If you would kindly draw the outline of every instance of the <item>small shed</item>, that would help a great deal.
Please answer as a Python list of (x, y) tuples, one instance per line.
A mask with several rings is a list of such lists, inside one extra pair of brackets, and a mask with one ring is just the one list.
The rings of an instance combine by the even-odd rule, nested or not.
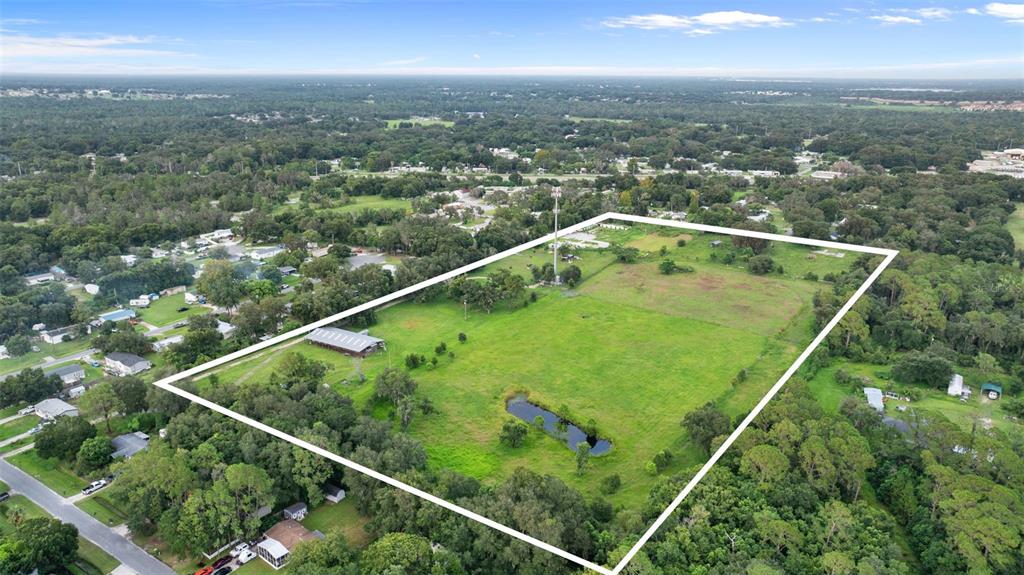
[(306, 503), (302, 502), (297, 502), (285, 508), (282, 513), (284, 519), (292, 519), (296, 521), (300, 521), (305, 518), (308, 512), (308, 507)]
[(332, 503), (338, 503), (346, 498), (346, 492), (342, 487), (329, 483), (323, 486), (323, 490), (326, 500)]
[(873, 408), (880, 413), (884, 411), (883, 393), (879, 388), (865, 387), (863, 391), (867, 399), (868, 404)]
[(1000, 399), (1004, 390), (1000, 384), (992, 383), (986, 383), (981, 386), (982, 395), (992, 400)]

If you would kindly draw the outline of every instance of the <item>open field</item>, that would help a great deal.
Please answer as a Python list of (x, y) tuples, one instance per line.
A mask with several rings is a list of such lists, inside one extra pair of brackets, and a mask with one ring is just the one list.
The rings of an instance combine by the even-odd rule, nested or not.
[(39, 416), (31, 415), (27, 415), (8, 422), (4, 424), (0, 425), (0, 441), (6, 440), (26, 432), (33, 428), (40, 420)]
[(387, 198), (380, 196), (351, 196), (352, 203), (342, 206), (328, 209), (333, 212), (343, 213), (358, 212), (364, 209), (400, 209), (408, 211), (412, 209), (410, 200), (401, 198)]
[[(583, 250), (579, 263), (585, 278), (575, 290), (536, 288), (537, 301), (523, 308), (502, 306), (489, 313), (444, 300), (427, 303), (402, 303), (380, 310), (371, 334), (387, 341), (388, 350), (358, 361), (333, 351), (300, 342), (259, 353), (216, 371), (219, 381), (260, 381), (268, 377), (286, 354), (296, 352), (328, 363), (327, 383), (383, 419), (392, 416), (393, 406), (373, 401), (373, 377), (389, 365), (404, 368), (404, 357), (411, 353), (434, 357), (434, 347), (443, 341), (456, 357), (441, 356), (437, 367), (421, 367), (410, 373), (419, 383), (417, 395), (431, 399), (439, 413), (414, 418), (408, 432), (425, 446), (431, 466), (455, 470), (492, 484), (521, 467), (556, 476), (585, 493), (597, 495), (600, 478), (616, 473), (623, 479), (623, 488), (609, 499), (622, 505), (638, 506), (658, 479), (645, 472), (645, 464), (667, 447), (677, 458), (665, 473), (677, 472), (705, 457), (689, 443), (680, 422), (685, 414), (711, 401), (733, 417), (750, 409), (811, 339), (811, 303), (814, 293), (828, 284), (793, 278), (790, 273), (754, 276), (742, 268), (709, 261), (711, 236), (699, 235), (684, 247), (676, 247), (677, 236), (652, 236), (633, 229), (611, 238), (651, 252), (667, 244), (668, 257), (695, 267), (695, 272), (662, 275), (656, 267), (663, 257), (656, 253), (634, 264), (618, 264), (610, 250)], [(607, 455), (591, 458), (591, 467), (582, 477), (576, 474), (574, 453), (563, 442), (533, 428), (523, 447), (512, 449), (499, 442), (500, 427), (508, 418), (505, 400), (519, 393), (581, 425), (593, 420), (599, 435), (615, 445)], [(819, 273), (842, 269), (850, 260), (808, 256), (808, 251), (776, 246), (781, 259), (790, 258), (801, 274), (812, 268)], [(478, 278), (500, 266), (529, 277), (527, 265), (550, 262), (550, 253), (540, 249), (518, 254), (471, 275)], [(459, 344), (458, 333), (467, 333), (468, 343)], [(369, 378), (365, 383), (355, 382), (360, 371)], [(199, 380), (200, 389), (208, 389), (210, 379)], [(745, 369), (746, 380), (735, 379)]]
[(40, 481), (62, 496), (67, 497), (78, 493), (87, 485), (85, 481), (75, 475), (56, 459), (45, 459), (40, 456), (32, 449), (9, 458), (9, 462)]
[(30, 352), (21, 356), (0, 360), (0, 374), (12, 373), (43, 362), (49, 357), (57, 358), (88, 349), (90, 342), (88, 338), (79, 338), (74, 340), (66, 341), (59, 344), (50, 344), (40, 341), (33, 341), (33, 345), (39, 346), (40, 352)]
[(1024, 249), (1024, 204), (1020, 204), (1010, 218), (1006, 225), (1006, 227), (1013, 237), (1014, 238), (1015, 246), (1019, 249)]
[[(209, 313), (211, 309), (195, 304), (185, 304), (184, 293), (163, 297), (151, 303), (149, 307), (138, 310), (140, 319), (144, 322), (160, 327), (188, 318), (189, 316)], [(176, 310), (187, 306), (188, 311), (180, 312)]]
[(325, 503), (311, 511), (302, 522), (305, 527), (312, 530), (318, 530), (325, 534), (332, 531), (341, 531), (349, 545), (355, 548), (366, 547), (371, 541), (371, 535), (364, 528), (369, 519), (365, 517), (360, 516), (352, 499), (348, 498), (337, 504)]

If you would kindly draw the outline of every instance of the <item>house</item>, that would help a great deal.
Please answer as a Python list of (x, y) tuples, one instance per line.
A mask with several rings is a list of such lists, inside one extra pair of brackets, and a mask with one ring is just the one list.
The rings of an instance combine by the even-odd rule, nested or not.
[(884, 411), (883, 394), (881, 390), (877, 388), (865, 387), (863, 391), (867, 399), (868, 404), (873, 408), (880, 413)]
[(6, 346), (4, 345), (0, 345), (0, 360), (4, 359), (8, 359), (11, 357), (9, 352)]
[(150, 299), (147, 297), (141, 297), (129, 300), (129, 305), (133, 307), (147, 308), (150, 304)]
[(200, 235), (199, 237), (204, 240), (211, 242), (215, 242), (221, 240), (233, 239), (234, 235), (230, 228), (225, 229), (219, 229), (206, 233)]
[(285, 508), (282, 512), (283, 519), (292, 519), (300, 522), (308, 513), (308, 506), (303, 502), (297, 502)]
[(819, 170), (811, 173), (810, 176), (812, 179), (825, 180), (830, 180), (845, 177), (845, 173), (836, 171)]
[(184, 293), (187, 288), (183, 285), (173, 287), (164, 289), (159, 292), (159, 295), (164, 297), (180, 293)]
[(256, 553), (274, 569), (280, 569), (288, 562), (291, 552), (300, 544), (307, 541), (323, 538), (322, 534), (308, 530), (295, 520), (287, 519), (276, 524), (265, 533), (265, 539), (256, 546)]
[(305, 337), (308, 341), (316, 345), (354, 356), (364, 357), (379, 349), (386, 349), (384, 340), (370, 336), (364, 333), (357, 333), (337, 328), (318, 328)]
[(167, 338), (155, 341), (152, 344), (154, 351), (161, 352), (170, 346), (182, 343), (184, 339), (184, 335), (176, 335)]
[(74, 417), (79, 415), (78, 409), (62, 400), (54, 398), (50, 398), (37, 403), (33, 408), (36, 415), (42, 419), (47, 420), (54, 420), (60, 417)]
[(43, 273), (24, 276), (27, 286), (33, 286), (45, 284), (55, 280), (56, 278), (52, 272)]
[(286, 276), (294, 275), (297, 271), (296, 267), (290, 266), (282, 266), (277, 268), (281, 275)]
[(45, 330), (40, 332), (40, 338), (47, 343), (52, 344), (58, 344), (62, 342), (66, 339), (73, 339), (72, 326), (68, 326), (62, 328), (50, 330)]
[(54, 265), (49, 268), (49, 272), (53, 274), (55, 279), (59, 281), (64, 281), (68, 276), (67, 272), (61, 266)]
[(131, 254), (123, 255), (119, 256), (123, 263), (128, 267), (133, 267), (138, 261), (138, 256)]
[(129, 458), (148, 447), (149, 436), (140, 431), (139, 431), (118, 436), (111, 440), (111, 444), (114, 450), (111, 456), (116, 459), (123, 458)]
[(285, 251), (284, 246), (272, 246), (268, 247), (255, 248), (249, 251), (249, 257), (254, 260), (262, 261), (273, 257)]
[(57, 376), (65, 385), (69, 385), (77, 383), (81, 381), (85, 378), (85, 372), (83, 367), (76, 363), (49, 370), (44, 372), (44, 376)]
[(1001, 385), (994, 383), (986, 383), (981, 386), (981, 392), (983, 397), (986, 397), (992, 400), (996, 400), (1000, 398), (1003, 392), (1003, 389)]
[(216, 329), (223, 337), (225, 339), (232, 337), (234, 333), (237, 329), (233, 324), (219, 320), (218, 319)]
[(152, 366), (151, 362), (135, 354), (119, 352), (112, 352), (107, 354), (104, 361), (108, 370), (114, 374), (120, 376), (126, 376), (138, 374), (151, 368)]
[(98, 285), (89, 283), (84, 285), (84, 289), (88, 294), (93, 295), (98, 295), (100, 289)]
[(189, 292), (185, 292), (184, 296), (184, 300), (186, 304), (194, 304), (198, 303), (199, 299), (197, 295), (193, 293)]
[(73, 387), (67, 391), (68, 398), (72, 399), (76, 399), (82, 396), (86, 390), (86, 387), (83, 385), (80, 385)]
[(337, 485), (328, 483), (323, 486), (323, 490), (326, 500), (332, 503), (338, 503), (346, 497), (346, 491)]
[(129, 309), (121, 309), (109, 312), (100, 315), (98, 319), (102, 322), (118, 322), (133, 319), (137, 316), (136, 311)]

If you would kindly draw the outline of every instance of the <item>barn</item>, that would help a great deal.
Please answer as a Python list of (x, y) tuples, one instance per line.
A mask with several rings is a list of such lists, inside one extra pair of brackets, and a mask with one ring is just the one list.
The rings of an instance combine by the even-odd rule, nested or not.
[(344, 353), (348, 355), (364, 357), (380, 349), (386, 349), (384, 340), (373, 337), (365, 333), (357, 333), (337, 328), (317, 328), (305, 337), (310, 343)]

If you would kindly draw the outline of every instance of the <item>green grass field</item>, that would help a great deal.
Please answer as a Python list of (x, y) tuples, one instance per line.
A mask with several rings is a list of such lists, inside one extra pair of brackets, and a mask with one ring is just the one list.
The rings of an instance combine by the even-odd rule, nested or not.
[(109, 526), (115, 526), (124, 523), (127, 519), (123, 512), (112, 502), (101, 493), (98, 493), (74, 503), (78, 507), (101, 522)]
[[(812, 269), (821, 274), (850, 264), (846, 259), (808, 257), (808, 251), (777, 245), (780, 260), (792, 261), (797, 271), (756, 277), (741, 268), (708, 261), (710, 236), (696, 236), (686, 247), (676, 248), (677, 234), (651, 236), (634, 229), (616, 238), (651, 252), (667, 244), (670, 258), (695, 267), (695, 273), (659, 274), (657, 252), (635, 264), (618, 264), (609, 251), (583, 250), (580, 263), (585, 279), (575, 290), (537, 289), (538, 301), (522, 309), (498, 309), (489, 314), (448, 301), (400, 304), (378, 311), (378, 323), (369, 331), (387, 342), (388, 349), (357, 363), (346, 356), (300, 342), (285, 348), (261, 352), (216, 372), (221, 381), (258, 381), (267, 378), (286, 353), (297, 352), (330, 363), (327, 382), (363, 406), (372, 400), (372, 383), (345, 383), (359, 370), (370, 379), (387, 366), (404, 367), (403, 359), (410, 352), (432, 357), (434, 347), (443, 340), (456, 358), (441, 357), (437, 368), (421, 367), (411, 373), (419, 383), (418, 395), (431, 399), (439, 413), (415, 418), (408, 432), (425, 446), (433, 467), (451, 469), (493, 484), (520, 466), (556, 476), (585, 493), (596, 495), (600, 479), (616, 472), (623, 480), (623, 489), (610, 498), (616, 504), (639, 506), (658, 479), (645, 473), (645, 464), (666, 447), (678, 457), (666, 474), (705, 459), (688, 441), (680, 423), (685, 414), (710, 401), (731, 415), (742, 414), (757, 402), (812, 338), (810, 313), (813, 294), (828, 285), (792, 277)], [(515, 393), (528, 393), (531, 400), (583, 424), (593, 418), (600, 435), (615, 444), (611, 453), (591, 459), (591, 468), (581, 477), (575, 473), (575, 456), (563, 442), (532, 429), (525, 445), (515, 450), (499, 443), (500, 426), (508, 417), (504, 402)], [(528, 276), (526, 265), (549, 262), (550, 254), (541, 249), (517, 255), (472, 275), (479, 276), (500, 266)], [(373, 405), (375, 416), (388, 417), (391, 406)], [(744, 368), (748, 376), (742, 384), (732, 383)], [(467, 344), (457, 343), (460, 331), (469, 335)]]
[[(142, 321), (160, 327), (185, 319), (193, 315), (199, 315), (211, 312), (208, 308), (194, 304), (185, 304), (184, 292), (170, 296), (163, 297), (151, 303), (149, 307), (138, 310)], [(177, 312), (182, 307), (189, 308), (184, 312)]]
[(79, 493), (88, 483), (77, 476), (65, 467), (63, 463), (55, 459), (43, 459), (33, 449), (8, 458), (9, 462), (40, 481), (61, 495), (67, 497)]
[(353, 500), (349, 498), (344, 500), (337, 504), (326, 503), (312, 510), (302, 522), (305, 527), (312, 530), (318, 530), (324, 533), (337, 530), (342, 532), (346, 540), (352, 547), (359, 548), (364, 547), (371, 542), (372, 536), (363, 528), (370, 519), (359, 515)]
[(6, 440), (26, 432), (33, 428), (40, 421), (39, 417), (32, 415), (27, 415), (0, 425), (0, 441)]
[(1014, 238), (1015, 246), (1019, 249), (1024, 249), (1024, 204), (1020, 204), (1010, 218), (1006, 225), (1007, 228), (1013, 237)]
[(42, 363), (46, 357), (58, 358), (84, 350), (89, 348), (90, 343), (89, 339), (84, 337), (54, 345), (39, 341), (33, 341), (33, 345), (39, 346), (40, 351), (27, 353), (21, 356), (0, 360), (0, 375), (18, 371)]
[(411, 204), (410, 200), (401, 198), (388, 198), (370, 195), (372, 196), (351, 196), (352, 203), (342, 206), (334, 208), (329, 208), (329, 211), (341, 213), (345, 213), (358, 212), (364, 209), (402, 209), (407, 211), (411, 210)]

